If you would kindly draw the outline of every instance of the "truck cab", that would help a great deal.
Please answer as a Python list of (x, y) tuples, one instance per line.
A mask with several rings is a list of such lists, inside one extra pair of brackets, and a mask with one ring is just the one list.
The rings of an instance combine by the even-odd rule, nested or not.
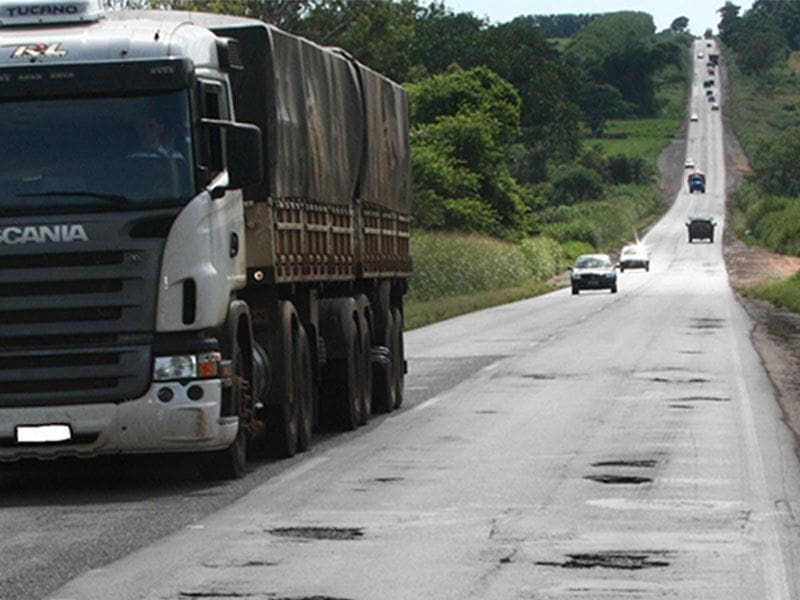
[(245, 255), (234, 241), (245, 238), (241, 187), (260, 180), (260, 130), (235, 122), (227, 72), (235, 66), (228, 42), (190, 23), (108, 19), (99, 0), (0, 2), (0, 39), (7, 50), (0, 55), (0, 100), (3, 109), (0, 184), (0, 311), (0, 459), (134, 452), (217, 450), (228, 448), (237, 437), (237, 416), (229, 409), (232, 353), (226, 346), (225, 331), (231, 297), (245, 285)]

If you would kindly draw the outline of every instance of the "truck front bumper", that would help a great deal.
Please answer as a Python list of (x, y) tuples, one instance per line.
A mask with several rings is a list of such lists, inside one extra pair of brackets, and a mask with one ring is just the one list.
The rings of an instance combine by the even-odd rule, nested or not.
[[(184, 384), (177, 382), (156, 383), (140, 398), (119, 403), (98, 403), (43, 407), (3, 408), (0, 423), (0, 461), (11, 461), (26, 458), (46, 459), (67, 456), (87, 457), (121, 453), (162, 453), (202, 451), (226, 448), (234, 442), (238, 427), (238, 418), (234, 416), (221, 417), (224, 381), (220, 379), (194, 381)], [(22, 443), (17, 441), (17, 427), (69, 425), (72, 439), (62, 442)], [(197, 400), (190, 399), (186, 391), (194, 385), (202, 389), (202, 397)], [(170, 401), (160, 401), (158, 393), (162, 391), (161, 398), (171, 395), (163, 388), (167, 388), (172, 392)]]

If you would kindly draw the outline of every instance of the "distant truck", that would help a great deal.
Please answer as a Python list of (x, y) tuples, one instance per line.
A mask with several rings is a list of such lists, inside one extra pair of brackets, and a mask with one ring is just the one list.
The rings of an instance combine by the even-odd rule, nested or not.
[(102, 0), (0, 0), (0, 85), (3, 106), (0, 235), (0, 460), (133, 453), (193, 453), (202, 472), (210, 478), (232, 478), (242, 474), (249, 447), (263, 446), (284, 457), (309, 448), (314, 427), (353, 429), (367, 422), (372, 412), (389, 412), (402, 404), (404, 379), (403, 298), (411, 271), (409, 248), (411, 189), (407, 96), (402, 87), (337, 49), (327, 48), (255, 20), (197, 13), (160, 11), (104, 12)]
[(690, 217), (686, 224), (688, 232), (688, 242), (692, 244), (695, 239), (705, 239), (712, 243), (714, 242), (714, 230), (717, 225), (713, 218), (702, 216), (700, 217)]
[(687, 182), (690, 193), (698, 192), (705, 193), (705, 189), (706, 179), (705, 174), (699, 171), (691, 172), (687, 177)]

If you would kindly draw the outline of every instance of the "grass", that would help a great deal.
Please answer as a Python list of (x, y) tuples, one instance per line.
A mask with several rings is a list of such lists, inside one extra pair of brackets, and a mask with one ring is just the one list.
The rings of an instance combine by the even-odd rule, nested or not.
[(787, 128), (800, 125), (800, 82), (794, 74), (794, 64), (799, 58), (793, 55), (787, 64), (759, 77), (745, 76), (738, 68), (734, 59), (726, 60), (729, 76), (731, 97), (725, 108), (730, 118), (734, 130), (746, 153), (751, 159), (757, 153), (759, 146), (772, 140)]
[(621, 154), (642, 158), (648, 161), (655, 162), (659, 154), (672, 140), (680, 124), (680, 120), (671, 118), (649, 118), (634, 120), (613, 120), (608, 122), (604, 137), (599, 138), (589, 137), (585, 139), (584, 145), (589, 147), (598, 146), (604, 155), (609, 156)]
[(411, 299), (404, 305), (404, 325), (407, 330), (413, 329), (463, 314), (540, 295), (552, 291), (555, 287), (540, 281), (531, 281), (523, 285), (514, 287), (483, 291), (478, 293), (468, 294), (446, 297), (434, 300), (418, 301)]
[(800, 278), (797, 274), (788, 278), (780, 279), (756, 286), (739, 290), (743, 295), (762, 299), (795, 312), (800, 312)]

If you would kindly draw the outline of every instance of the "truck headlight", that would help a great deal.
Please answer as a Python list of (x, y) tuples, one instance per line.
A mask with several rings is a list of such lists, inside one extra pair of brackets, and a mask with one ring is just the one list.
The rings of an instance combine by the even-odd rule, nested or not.
[(223, 361), (220, 352), (208, 352), (203, 354), (193, 355), (182, 355), (155, 357), (154, 361), (153, 380), (158, 381), (179, 380), (205, 378), (224, 377), (230, 376), (230, 361)]

